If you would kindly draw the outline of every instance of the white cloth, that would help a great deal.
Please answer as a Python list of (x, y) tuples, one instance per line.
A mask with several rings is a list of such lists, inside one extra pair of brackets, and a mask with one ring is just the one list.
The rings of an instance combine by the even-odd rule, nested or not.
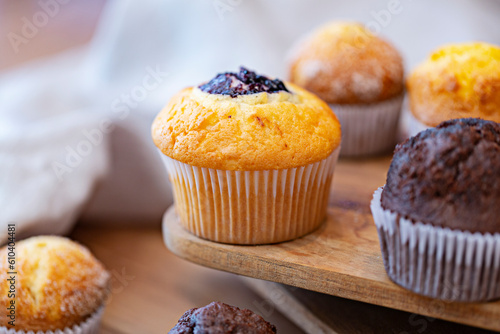
[[(47, 233), (63, 234), (68, 232), (97, 182), (102, 179), (109, 168), (109, 139), (103, 135), (96, 135), (94, 129), (99, 126), (102, 111), (89, 109), (82, 95), (67, 84), (67, 77), (75, 75), (74, 64), (80, 61), (76, 54), (70, 53), (53, 59), (52, 64), (33, 64), (13, 73), (4, 75), (2, 88), (0, 88), (1, 113), (0, 132), (0, 183), (1, 223), (0, 244), (6, 240), (7, 224), (16, 224), (17, 237)], [(67, 89), (54, 89), (65, 85)], [(59, 71), (60, 66), (68, 71)]]
[[(0, 79), (0, 243), (5, 234), (7, 224), (14, 222), (20, 235), (47, 233), (66, 233), (78, 217), (119, 222), (126, 220), (158, 221), (172, 200), (165, 173), (150, 138), (150, 125), (155, 115), (173, 94), (181, 88), (207, 80), (220, 71), (236, 70), (241, 64), (271, 76), (287, 78), (286, 55), (293, 43), (316, 26), (334, 19), (363, 21), (376, 32), (390, 40), (404, 55), (409, 70), (437, 46), (450, 42), (481, 40), (500, 44), (500, 3), (493, 0), (466, 1), (422, 0), (337, 1), (327, 0), (304, 1), (276, 0), (190, 0), (116, 0), (109, 2), (102, 16), (95, 37), (89, 46), (6, 73)], [(74, 158), (74, 167), (68, 166), (69, 152), (86, 149), (84, 142), (91, 143), (88, 155)], [(67, 165), (70, 171), (58, 165), (59, 174), (55, 171), (54, 162)], [(113, 122), (113, 129), (107, 129), (108, 122)]]

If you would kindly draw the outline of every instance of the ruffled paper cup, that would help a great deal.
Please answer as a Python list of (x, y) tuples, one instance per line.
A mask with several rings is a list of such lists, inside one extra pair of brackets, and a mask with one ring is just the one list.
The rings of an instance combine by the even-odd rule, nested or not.
[(340, 121), (342, 128), (342, 149), (340, 153), (341, 157), (357, 157), (375, 155), (390, 152), (394, 147), (396, 143), (397, 133), (404, 95), (402, 94), (398, 96), (381, 102), (369, 104), (330, 104), (330, 106)]
[(408, 111), (407, 123), (408, 137), (412, 137), (416, 135), (420, 132), (428, 129), (432, 127), (427, 125), (426, 125), (418, 120), (413, 114), (411, 111)]
[(378, 232), (385, 269), (389, 277), (397, 284), (416, 293), (429, 297), (451, 301), (470, 302), (487, 301), (500, 298), (500, 234), (474, 233), (438, 227), (406, 219), (391, 211), (383, 209), (381, 205), (381, 195), (383, 188), (379, 188), (374, 194), (371, 204), (371, 209)]
[(16, 330), (12, 328), (10, 329), (4, 326), (0, 327), (0, 334), (98, 334), (102, 317), (105, 308), (106, 307), (102, 306), (82, 323), (69, 328), (59, 330), (37, 331), (36, 332), (32, 331)]
[(231, 171), (197, 167), (177, 161), (160, 153), (168, 172), (173, 188), (176, 210), (185, 229), (202, 238), (222, 243), (251, 245), (275, 243), (294, 239), (310, 233), (321, 225), (325, 218), (330, 187), (339, 152), (339, 148), (324, 160), (301, 167), (278, 170), (246, 171)]

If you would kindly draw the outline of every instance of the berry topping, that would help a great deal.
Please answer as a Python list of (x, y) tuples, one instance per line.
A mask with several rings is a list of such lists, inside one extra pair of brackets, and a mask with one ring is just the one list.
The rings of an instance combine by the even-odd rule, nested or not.
[(206, 93), (215, 94), (229, 95), (233, 98), (242, 95), (254, 94), (263, 92), (272, 93), (282, 91), (289, 92), (282, 81), (278, 79), (272, 80), (264, 76), (259, 75), (241, 66), (239, 73), (225, 72), (227, 73), (221, 73), (208, 82), (197, 87)]

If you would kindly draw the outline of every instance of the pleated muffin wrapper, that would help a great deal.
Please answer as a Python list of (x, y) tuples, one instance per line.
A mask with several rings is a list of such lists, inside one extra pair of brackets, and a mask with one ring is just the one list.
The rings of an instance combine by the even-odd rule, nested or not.
[(408, 111), (407, 124), (408, 133), (408, 137), (412, 137), (416, 135), (420, 132), (428, 129), (432, 127), (423, 123), (416, 118), (411, 111)]
[(419, 222), (415, 222), (401, 217), (396, 213), (382, 208), (381, 201), (382, 187), (375, 191), (371, 204), (371, 208), (379, 236), (381, 249), (384, 263), (387, 274), (397, 284), (416, 293), (429, 297), (450, 301), (470, 302), (489, 301), (500, 297), (500, 234), (480, 233), (474, 233), (433, 226)]
[(105, 306), (101, 306), (97, 311), (93, 313), (90, 317), (80, 324), (76, 325), (70, 328), (66, 328), (61, 330), (36, 331), (29, 331), (10, 329), (4, 326), (0, 327), (0, 334), (98, 334), (99, 332), (102, 316), (104, 312)]
[(183, 227), (192, 233), (202, 238), (218, 242), (234, 244), (246, 244), (250, 245), (275, 243), (294, 239), (309, 233), (318, 228), (325, 219), (329, 192), (335, 166), (338, 158), (339, 147), (326, 159), (302, 167), (278, 170), (246, 171), (233, 171), (204, 168), (188, 165), (161, 154), (173, 186), (176, 209)]
[(340, 121), (342, 128), (342, 149), (340, 153), (341, 157), (355, 157), (368, 156), (390, 152), (395, 147), (399, 121), (404, 97), (404, 93), (385, 101), (369, 104), (330, 104), (330, 106)]

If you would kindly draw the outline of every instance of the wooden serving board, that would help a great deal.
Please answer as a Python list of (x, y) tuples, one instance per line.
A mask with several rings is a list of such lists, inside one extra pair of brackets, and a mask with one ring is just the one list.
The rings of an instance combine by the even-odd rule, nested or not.
[(404, 311), (492, 330), (500, 331), (500, 302), (480, 303), (455, 303), (436, 300), (420, 296), (406, 290), (393, 283), (386, 275), (381, 257), (377, 232), (369, 208), (369, 203), (374, 190), (385, 183), (385, 177), (390, 161), (389, 157), (356, 161), (348, 160), (339, 162), (335, 174), (326, 222), (316, 231), (300, 239), (279, 244), (258, 246), (241, 246), (221, 244), (201, 239), (193, 235), (182, 228), (173, 206), (165, 213), (163, 221), (164, 240), (170, 250), (184, 259), (209, 267), (242, 275), (285, 284), (318, 292)]
[(325, 334), (383, 334), (390, 333), (407, 334), (411, 333), (444, 334), (454, 333), (467, 334), (490, 334), (494, 332), (464, 325), (401, 311), (347, 299), (268, 281), (260, 280), (241, 276), (243, 282), (261, 296), (262, 300), (256, 307), (256, 311), (261, 312), (264, 317), (276, 309), (285, 315), (306, 333)]

